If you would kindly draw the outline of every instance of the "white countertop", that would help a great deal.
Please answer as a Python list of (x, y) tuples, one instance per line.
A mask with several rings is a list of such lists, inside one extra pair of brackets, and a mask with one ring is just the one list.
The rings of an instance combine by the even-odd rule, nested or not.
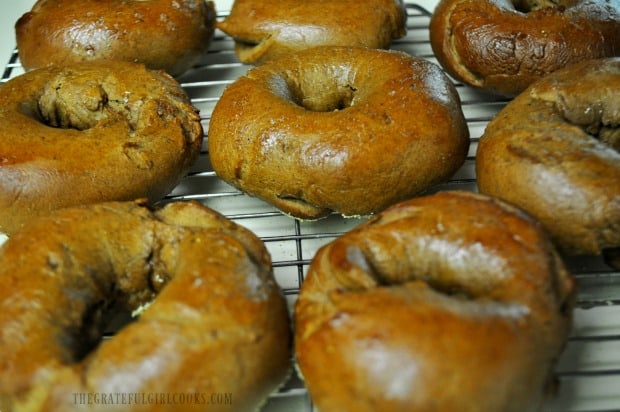
[(35, 2), (35, 0), (11, 0), (11, 1), (0, 2), (0, 64), (4, 65), (8, 61), (15, 46), (15, 33), (14, 29), (15, 23), (20, 16), (31, 9), (32, 6)]

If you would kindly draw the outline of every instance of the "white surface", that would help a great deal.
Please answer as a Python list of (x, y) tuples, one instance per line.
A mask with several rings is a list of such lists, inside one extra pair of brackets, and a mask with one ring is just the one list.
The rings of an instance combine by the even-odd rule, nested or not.
[(34, 0), (13, 0), (9, 1), (4, 1), (0, 3), (0, 61), (3, 67), (6, 61), (8, 61), (15, 46), (15, 36), (14, 27), (15, 23), (20, 16), (31, 9), (32, 5), (34, 4)]

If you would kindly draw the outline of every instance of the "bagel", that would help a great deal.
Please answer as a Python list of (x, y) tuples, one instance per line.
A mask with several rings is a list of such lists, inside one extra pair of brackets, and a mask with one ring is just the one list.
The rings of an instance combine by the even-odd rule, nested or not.
[(575, 283), (540, 224), (510, 205), (484, 195), (454, 191), (412, 199), (395, 205), (321, 248), (312, 260), (295, 306), (295, 350), (299, 368), (314, 403), (320, 411), (485, 411), (520, 412), (537, 410), (552, 382), (554, 365), (565, 344), (571, 323)]
[(166, 0), (130, 1), (108, 0), (38, 0), (29, 12), (20, 17), (15, 25), (17, 46), (21, 65), (28, 70), (44, 67), (51, 64), (60, 66), (84, 61), (101, 60), (121, 60), (146, 64), (148, 68), (167, 71), (172, 75), (179, 75), (195, 65), (206, 52), (214, 33), (216, 16), (213, 2), (201, 0)]
[[(4, 286), (0, 291), (0, 404), (3, 410), (38, 411), (78, 411), (87, 407), (75, 396), (81, 394), (109, 395), (111, 404), (100, 404), (97, 410), (149, 411), (200, 410), (255, 410), (287, 376), (290, 366), (289, 320), (285, 300), (273, 277), (269, 255), (262, 242), (252, 233), (197, 203), (172, 203), (160, 209), (150, 210), (141, 202), (111, 202), (64, 209), (35, 220), (7, 240), (0, 252), (0, 278)], [(137, 319), (121, 328), (112, 338), (99, 342), (108, 317), (116, 310), (133, 311), (149, 303)], [(152, 394), (187, 395), (183, 404), (153, 401)], [(216, 393), (232, 395), (232, 403), (205, 405), (204, 398)], [(112, 396), (116, 393), (136, 395), (132, 403), (115, 404)]]
[(560, 250), (567, 255), (599, 255), (609, 249), (620, 248), (620, 62), (620, 57), (581, 62), (560, 70), (535, 83), (501, 110), (488, 125), (479, 142), (477, 153), (476, 171), (479, 190), (484, 193), (505, 199), (525, 210), (544, 224)]
[(406, 33), (405, 25), (407, 16), (402, 0), (342, 0), (338, 1), (320, 0), (286, 0), (275, 2), (262, 2), (254, 0), (235, 0), (228, 17), (216, 23), (216, 27), (232, 37), (235, 42), (234, 50), (240, 61), (247, 64), (257, 64), (305, 49), (320, 46), (340, 46), (382, 48), (388, 48), (394, 39), (403, 37)]
[(533, 82), (556, 70), (580, 61), (620, 55), (620, 2), (605, 0), (440, 0), (433, 14), (430, 23), (430, 39), (432, 48), (439, 62), (450, 75), (469, 85), (507, 96), (517, 95)]
[(99, 61), (79, 63), (62, 67), (48, 67), (31, 71), (11, 79), (0, 88), (0, 230), (9, 234), (34, 217), (62, 207), (112, 200), (131, 200), (145, 196), (152, 201), (158, 200), (170, 191), (187, 172), (200, 153), (203, 133), (199, 115), (178, 83), (164, 72), (151, 71), (136, 63)]
[(302, 219), (317, 219), (334, 211), (346, 216), (365, 215), (374, 213), (448, 179), (465, 161), (469, 144), (469, 134), (456, 89), (437, 65), (401, 52), (372, 49), (327, 46), (301, 51), (254, 68), (225, 89), (213, 111), (208, 132), (208, 149), (213, 168), (222, 179), (245, 192), (271, 203), (287, 214)]

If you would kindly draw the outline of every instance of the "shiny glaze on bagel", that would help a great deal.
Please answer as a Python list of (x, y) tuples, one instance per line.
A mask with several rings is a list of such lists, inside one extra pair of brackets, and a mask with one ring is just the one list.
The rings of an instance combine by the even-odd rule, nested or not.
[(508, 96), (514, 96), (522, 91), (533, 82), (556, 70), (577, 62), (590, 59), (614, 56), (620, 56), (620, 1), (614, 0), (441, 0), (433, 13), (430, 24), (430, 39), (433, 50), (441, 65), (455, 78), (475, 87)]

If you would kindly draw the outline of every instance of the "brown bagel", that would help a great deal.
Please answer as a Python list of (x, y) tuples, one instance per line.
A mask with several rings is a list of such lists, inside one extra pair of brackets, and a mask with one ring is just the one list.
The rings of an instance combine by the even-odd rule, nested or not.
[(488, 125), (479, 142), (476, 169), (480, 192), (503, 198), (527, 211), (545, 225), (559, 248), (568, 254), (600, 254), (606, 249), (620, 248), (620, 95), (620, 58), (609, 58), (578, 63), (554, 73), (534, 84), (505, 107)]
[(65, 65), (77, 62), (107, 59), (144, 63), (148, 68), (165, 70), (173, 75), (179, 75), (198, 62), (207, 50), (214, 32), (215, 22), (214, 3), (201, 0), (165, 0), (131, 1), (109, 0), (38, 0), (30, 11), (24, 14), (16, 23), (16, 38), (20, 61), (27, 70), (44, 67), (50, 64)]
[(299, 52), (254, 68), (227, 88), (214, 108), (209, 128), (209, 154), (214, 169), (221, 178), (235, 186), (276, 206), (286, 213), (303, 219), (316, 219), (334, 211), (348, 216), (374, 213), (448, 179), (463, 163), (468, 152), (469, 136), (456, 89), (436, 64), (398, 52), (374, 49), (335, 47), (320, 47)]
[(235, 0), (229, 16), (224, 20), (216, 23), (217, 27), (235, 39), (235, 51), (241, 62), (250, 64), (261, 63), (301, 50), (318, 46), (342, 46), (380, 48), (388, 48), (392, 41), (405, 35), (406, 31), (405, 24), (407, 16), (402, 0), (342, 0), (338, 1), (324, 0), (286, 0), (275, 2), (264, 2), (253, 0)]
[[(289, 327), (286, 303), (272, 276), (269, 255), (262, 242), (252, 233), (198, 203), (173, 203), (153, 212), (135, 202), (112, 202), (61, 210), (32, 222), (10, 238), (0, 251), (0, 388), (0, 405), (3, 411), (80, 411), (87, 407), (75, 396), (81, 394), (110, 396), (110, 404), (90, 405), (89, 410), (173, 411), (178, 410), (254, 410), (285, 378), (290, 368)], [(108, 314), (119, 307), (130, 312), (149, 302), (138, 319), (122, 328), (112, 338), (99, 342)], [(188, 403), (154, 402), (151, 396), (187, 394)], [(205, 405), (204, 398), (216, 393), (232, 395), (232, 402)], [(137, 395), (131, 403), (115, 403), (112, 396), (116, 393)]]
[(508, 204), (483, 195), (461, 192), (441, 192), (436, 195), (418, 198), (395, 205), (320, 249), (313, 259), (295, 307), (295, 344), (298, 363), (313, 401), (321, 411), (485, 411), (520, 412), (536, 410), (553, 378), (553, 367), (569, 333), (574, 296), (574, 282), (540, 225)]
[(170, 191), (186, 173), (200, 152), (203, 133), (199, 115), (178, 83), (165, 73), (146, 70), (142, 65), (125, 62), (88, 62), (64, 67), (49, 67), (28, 72), (12, 79), (0, 87), (0, 230), (9, 234), (34, 216), (62, 207), (108, 200), (131, 200), (142, 197), (158, 200)]
[(430, 21), (430, 37), (432, 48), (438, 60), (448, 73), (467, 84), (501, 94), (511, 96), (518, 94), (533, 82), (558, 69), (583, 60), (613, 56), (620, 56), (620, 1), (614, 0), (440, 0)]

